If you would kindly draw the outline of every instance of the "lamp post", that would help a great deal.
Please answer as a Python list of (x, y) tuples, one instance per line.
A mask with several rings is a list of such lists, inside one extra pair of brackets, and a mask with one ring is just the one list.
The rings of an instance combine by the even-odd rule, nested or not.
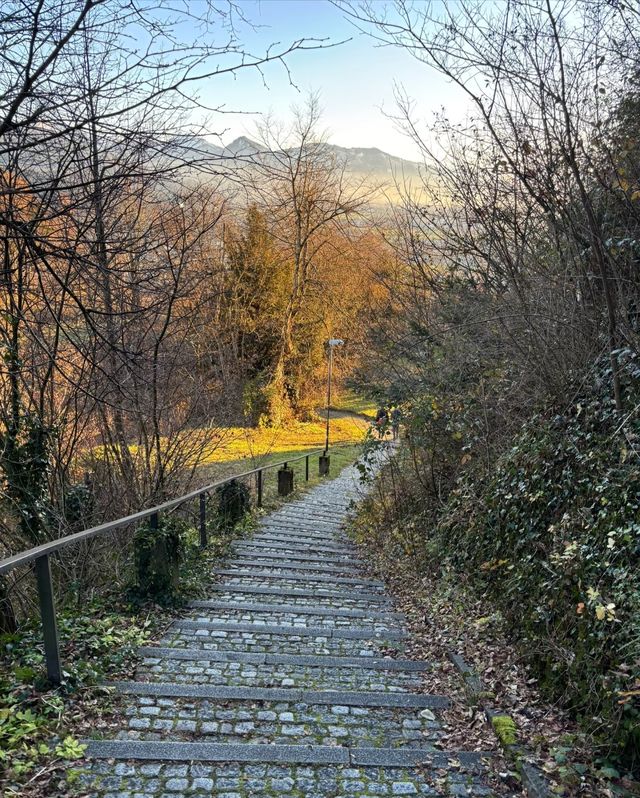
[(320, 475), (325, 475), (329, 473), (330, 458), (328, 454), (329, 444), (330, 413), (332, 378), (333, 356), (334, 347), (344, 344), (343, 339), (332, 338), (328, 340), (329, 353), (328, 370), (327, 399), (326, 414), (326, 431), (324, 455), (320, 457), (319, 466), (319, 471)]

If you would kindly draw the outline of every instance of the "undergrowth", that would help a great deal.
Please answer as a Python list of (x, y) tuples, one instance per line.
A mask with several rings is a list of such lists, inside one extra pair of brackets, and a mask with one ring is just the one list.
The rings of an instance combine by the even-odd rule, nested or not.
[(561, 409), (549, 408), (531, 418), (510, 445), (487, 467), (481, 460), (484, 452), (475, 443), (476, 428), (473, 410), (454, 398), (421, 395), (407, 412), (409, 442), (384, 474), (384, 487), (378, 494), (372, 522), (384, 528), (384, 545), (392, 556), (411, 558), (419, 573), (456, 574), (500, 613), (543, 697), (566, 708), (579, 724), (594, 753), (593, 766), (615, 778), (625, 772), (637, 780), (640, 769), (640, 419), (638, 415), (640, 372), (631, 360), (624, 373), (625, 398), (630, 411), (623, 419), (611, 403), (611, 375), (604, 366), (592, 383), (577, 386), (574, 400)]
[(188, 601), (205, 595), (213, 566), (229, 549), (235, 536), (247, 531), (249, 523), (232, 531), (221, 531), (214, 519), (209, 526), (209, 546), (204, 550), (199, 549), (197, 530), (182, 523), (171, 526), (180, 529), (179, 581), (150, 601), (135, 583), (116, 585), (108, 592), (81, 606), (74, 602), (60, 608), (57, 615), (63, 678), (60, 686), (52, 690), (47, 684), (40, 624), (36, 618), (25, 621), (15, 634), (0, 635), (0, 794), (6, 797), (63, 794), (74, 779), (73, 761), (83, 759), (84, 747), (78, 740), (108, 725), (110, 717), (117, 711), (117, 701), (112, 689), (103, 684), (108, 680), (133, 678), (138, 657), (137, 649), (156, 638)]

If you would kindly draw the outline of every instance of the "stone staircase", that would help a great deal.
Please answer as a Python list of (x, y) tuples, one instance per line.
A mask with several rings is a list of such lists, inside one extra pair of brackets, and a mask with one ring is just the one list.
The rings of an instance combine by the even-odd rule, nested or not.
[(431, 665), (401, 657), (406, 633), (380, 582), (363, 577), (355, 552), (341, 529), (350, 505), (360, 493), (358, 470), (352, 468), (267, 517), (254, 537), (237, 544), (232, 559), (217, 571), (208, 600), (193, 602), (189, 615), (176, 621), (157, 646), (144, 647), (135, 680), (115, 685), (126, 701), (126, 726), (112, 739), (92, 739), (88, 744), (89, 762), (81, 778), (84, 794), (104, 798), (176, 798), (180, 796), (215, 796), (219, 798), (339, 798), (415, 795), (430, 796), (487, 796), (492, 792), (481, 784), (482, 766), (480, 753), (441, 751), (438, 712), (449, 704), (446, 697), (421, 692)]

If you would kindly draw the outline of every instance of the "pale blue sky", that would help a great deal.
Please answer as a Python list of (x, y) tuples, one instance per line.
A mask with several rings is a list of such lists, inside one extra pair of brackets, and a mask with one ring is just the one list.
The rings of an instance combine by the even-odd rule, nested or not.
[[(342, 45), (324, 50), (295, 53), (288, 60), (292, 79), (298, 87), (290, 86), (285, 70), (278, 64), (269, 65), (265, 70), (266, 88), (257, 72), (242, 71), (236, 77), (226, 76), (211, 81), (201, 87), (201, 98), (208, 104), (231, 110), (261, 113), (273, 112), (276, 117), (285, 119), (292, 104), (302, 103), (308, 90), (320, 92), (324, 124), (333, 143), (345, 146), (378, 147), (392, 154), (411, 159), (418, 157), (417, 147), (382, 113), (395, 114), (394, 82), (401, 85), (416, 102), (416, 116), (427, 121), (444, 105), (450, 118), (461, 118), (465, 115), (466, 102), (458, 91), (434, 71), (395, 48), (377, 46), (373, 40), (357, 31), (328, 0), (239, 0), (244, 12), (259, 28), (254, 31), (242, 27), (242, 38), (252, 52), (259, 52), (275, 41), (284, 45), (303, 37), (327, 38), (333, 41), (352, 39)], [(239, 135), (255, 135), (253, 118), (239, 113), (214, 118), (214, 130), (221, 133), (225, 144)], [(199, 0), (193, 0), (189, 6), (194, 13)]]

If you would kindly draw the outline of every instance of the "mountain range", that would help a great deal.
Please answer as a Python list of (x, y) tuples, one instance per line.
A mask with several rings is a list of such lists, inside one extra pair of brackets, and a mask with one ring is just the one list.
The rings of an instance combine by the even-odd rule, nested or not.
[[(420, 180), (420, 165), (415, 162), (391, 155), (377, 148), (345, 147), (332, 144), (325, 144), (326, 149), (344, 168), (347, 179), (351, 179), (355, 182), (366, 182), (391, 189), (398, 183), (409, 182), (415, 184)], [(218, 146), (201, 138), (184, 140), (176, 144), (175, 152), (179, 152), (181, 160), (192, 163), (195, 168), (202, 167), (205, 171), (216, 167), (228, 170), (232, 161), (241, 166), (249, 164), (251, 160), (268, 158), (270, 154), (266, 147), (245, 136), (240, 136), (224, 146)]]

